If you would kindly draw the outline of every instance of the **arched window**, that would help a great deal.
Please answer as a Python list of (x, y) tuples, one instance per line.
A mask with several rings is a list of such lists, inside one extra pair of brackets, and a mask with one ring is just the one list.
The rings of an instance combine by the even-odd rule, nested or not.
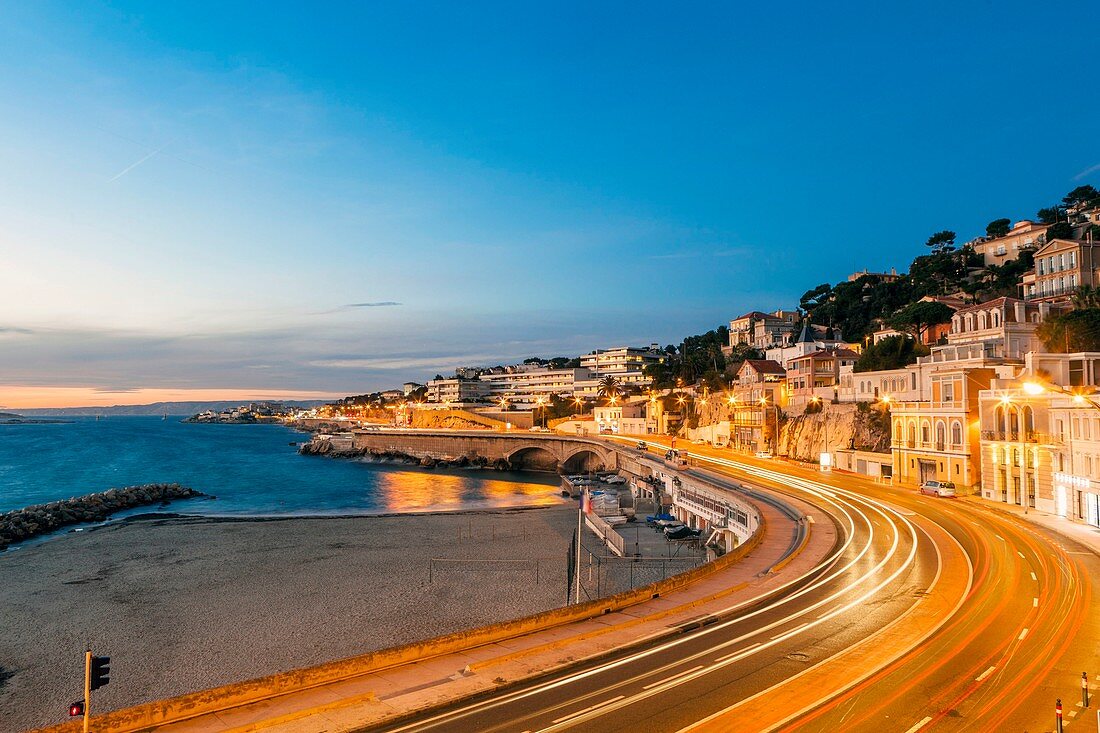
[(914, 422), (910, 422), (908, 429), (908, 441), (911, 447), (916, 441), (916, 427)]
[(903, 432), (902, 427), (902, 422), (898, 420), (894, 422), (894, 430), (893, 437), (896, 443), (901, 441)]
[(1022, 430), (1024, 435), (1028, 436), (1034, 433), (1034, 413), (1032, 407), (1024, 405), (1021, 409)]
[(1021, 466), (1021, 457), (1019, 449), (1014, 448), (1012, 452), (1013, 460), (1013, 465), (1017, 466)]
[(1020, 436), (1019, 410), (1011, 406), (1006, 408), (1006, 418), (1008, 425), (1008, 440), (1019, 440)]
[(987, 317), (985, 312), (981, 312), (978, 316), (978, 326), (979, 330), (984, 330), (988, 327), (987, 324)]
[(993, 311), (992, 316), (992, 327), (999, 327), (1000, 323), (1000, 315), (998, 311)]
[(946, 428), (943, 422), (937, 421), (936, 426), (936, 437), (937, 449), (942, 449), (942, 447), (946, 441)]
[(1006, 420), (1005, 407), (998, 405), (995, 410), (995, 424), (994, 429), (996, 438), (1003, 441), (1006, 437)]
[(962, 445), (962, 424), (958, 421), (954, 421), (951, 427), (952, 445), (958, 446)]
[(931, 438), (931, 431), (929, 423), (926, 421), (921, 422), (921, 439), (922, 443), (926, 444), (930, 442)]

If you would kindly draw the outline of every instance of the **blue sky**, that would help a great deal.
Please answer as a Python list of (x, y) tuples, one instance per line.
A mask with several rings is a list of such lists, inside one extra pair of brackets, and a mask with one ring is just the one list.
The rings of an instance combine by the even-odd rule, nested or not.
[(1100, 100), (1090, 89), (1099, 5), (1078, 3), (762, 4), (355, 4), (318, 6), (277, 3), (0, 3), (0, 383), (106, 390), (150, 388), (364, 391), (470, 363), (493, 363), (530, 355), (572, 354), (614, 344), (678, 341), (753, 308), (792, 307), (805, 289), (861, 269), (905, 268), (932, 231), (949, 227), (968, 239), (996, 217), (1025, 218), (1081, 183), (1100, 185)]

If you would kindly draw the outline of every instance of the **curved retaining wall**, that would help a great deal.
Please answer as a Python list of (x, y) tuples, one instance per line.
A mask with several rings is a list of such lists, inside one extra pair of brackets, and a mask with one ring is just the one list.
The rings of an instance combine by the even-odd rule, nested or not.
[[(716, 560), (655, 583), (600, 599), (542, 612), (531, 616), (437, 637), (319, 665), (226, 685), (118, 710), (94, 718), (95, 733), (132, 733), (170, 722), (175, 722), (347, 679), (414, 661), (449, 654), (622, 610), (682, 588), (739, 561), (760, 545), (767, 524), (761, 519), (758, 530), (749, 540)], [(37, 729), (38, 733), (74, 733), (81, 729), (81, 722), (73, 722)]]

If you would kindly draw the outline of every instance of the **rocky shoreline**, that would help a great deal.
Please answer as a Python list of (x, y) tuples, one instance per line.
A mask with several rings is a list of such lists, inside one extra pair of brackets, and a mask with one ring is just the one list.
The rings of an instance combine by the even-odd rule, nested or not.
[(452, 460), (444, 460), (427, 457), (418, 457), (398, 451), (378, 451), (367, 448), (359, 449), (334, 445), (332, 441), (315, 439), (301, 445), (298, 452), (302, 455), (338, 458), (368, 458), (379, 462), (418, 466), (426, 468), (457, 468), (490, 469), (500, 471), (509, 471), (520, 470), (506, 459), (502, 458), (491, 460), (479, 455), (464, 455)]
[(13, 544), (75, 524), (105, 521), (111, 514), (127, 509), (155, 504), (162, 505), (174, 500), (204, 497), (213, 498), (208, 495), (177, 483), (164, 484), (150, 484), (111, 489), (106, 491), (40, 505), (35, 505), (0, 515), (0, 552)]

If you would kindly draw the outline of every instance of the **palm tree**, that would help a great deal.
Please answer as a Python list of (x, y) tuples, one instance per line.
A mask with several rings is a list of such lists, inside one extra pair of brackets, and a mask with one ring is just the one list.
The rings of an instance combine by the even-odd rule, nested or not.
[(612, 375), (608, 375), (600, 380), (598, 384), (598, 395), (605, 397), (617, 396), (619, 394), (620, 384), (618, 379)]

